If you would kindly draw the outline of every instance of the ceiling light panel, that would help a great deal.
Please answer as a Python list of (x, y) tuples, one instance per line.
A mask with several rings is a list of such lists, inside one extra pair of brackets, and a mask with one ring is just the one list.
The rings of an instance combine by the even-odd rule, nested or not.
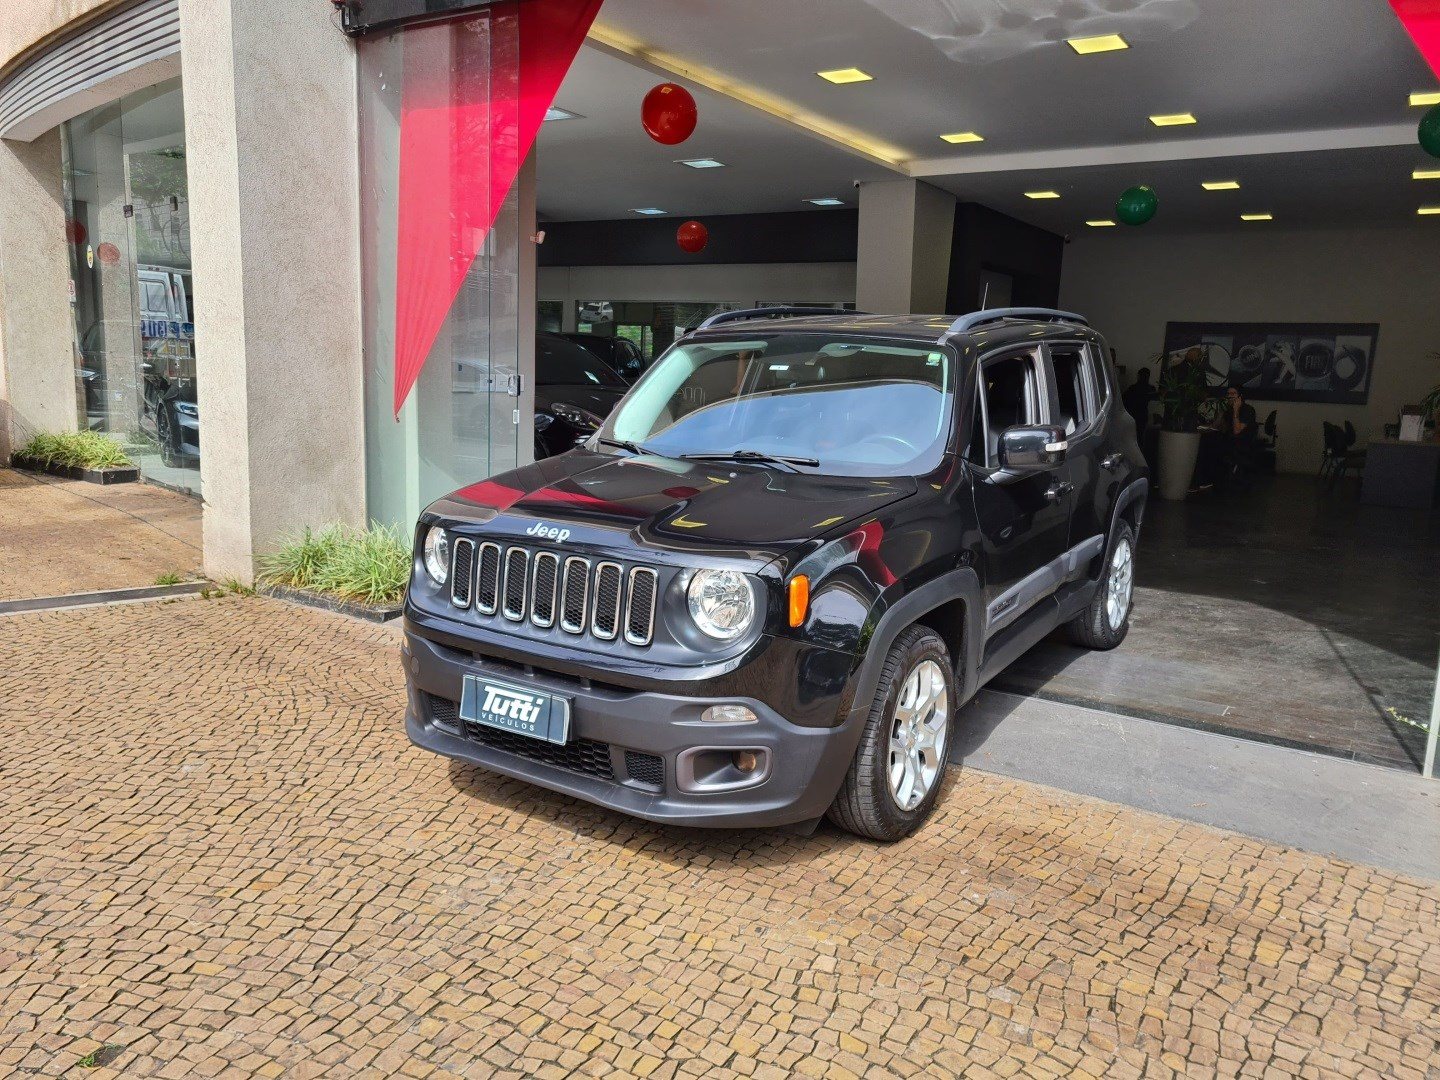
[(1051, 200), (1061, 198), (1060, 193), (1052, 190), (1044, 190), (1042, 191), (1030, 191), (1024, 193), (1026, 198), (1034, 200)]
[(841, 85), (872, 81), (873, 77), (859, 68), (844, 68), (825, 71), (816, 72), (819, 77), (829, 82)]
[(1114, 220), (1102, 219), (1085, 221), (1087, 226), (1097, 228), (1114, 227), (1118, 224)]
[(806, 199), (802, 201), (818, 207), (837, 207), (845, 205), (842, 199), (832, 197), (816, 198)]
[(675, 163), (686, 166), (693, 169), (712, 169), (725, 167), (725, 163), (712, 158), (698, 158), (696, 159), (679, 160)]
[(652, 208), (641, 208), (633, 209), (629, 212), (644, 216), (660, 216), (668, 213), (662, 209), (650, 207)]
[(1129, 45), (1121, 35), (1114, 34), (1081, 38), (1067, 39), (1067, 43), (1077, 54), (1087, 55), (1128, 49)]
[(1183, 126), (1196, 124), (1197, 120), (1192, 113), (1178, 113), (1174, 114), (1162, 114), (1152, 115), (1148, 118), (1152, 124), (1159, 127)]
[(1409, 104), (1413, 107), (1417, 106), (1426, 107), (1440, 105), (1440, 91), (1418, 91), (1410, 94), (1409, 99)]
[(1207, 191), (1222, 191), (1239, 190), (1241, 186), (1239, 182), (1231, 180), (1229, 181), (1216, 181), (1202, 182), (1202, 188)]
[(1440, 216), (1440, 205), (1434, 206), (1423, 206), (1418, 209), (1417, 213), (1421, 216)]
[(1419, 181), (1440, 180), (1440, 169), (1415, 169), (1412, 174), (1413, 180)]
[(939, 137), (944, 141), (954, 145), (969, 144), (983, 142), (984, 138), (976, 132), (957, 132), (955, 133), (943, 134)]
[(1247, 222), (1263, 222), (1273, 220), (1273, 214), (1266, 212), (1261, 213), (1247, 213), (1241, 215), (1241, 220)]
[(572, 119), (583, 118), (581, 115), (556, 106), (551, 106), (546, 112), (544, 122), (568, 120)]

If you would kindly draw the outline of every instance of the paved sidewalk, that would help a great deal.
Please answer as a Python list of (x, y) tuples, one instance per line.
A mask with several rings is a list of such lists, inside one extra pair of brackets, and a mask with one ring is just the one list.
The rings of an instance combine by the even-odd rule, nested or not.
[(171, 572), (187, 576), (197, 574), (201, 561), (201, 504), (196, 500), (150, 485), (135, 483), (104, 486), (0, 468), (0, 601), (154, 585), (158, 576)]
[[(973, 770), (953, 773), (936, 818), (906, 843), (876, 847), (823, 827), (813, 838), (653, 827), (413, 750), (402, 735), (396, 631), (261, 598), (230, 596), (9, 616), (0, 646), (0, 1074), (165, 1076), (562, 1076), (573, 1072), (660, 1076), (1159, 1075), (1432, 1075), (1440, 1065), (1440, 891), (1432, 884)], [(106, 1068), (73, 1068), (103, 1046)]]

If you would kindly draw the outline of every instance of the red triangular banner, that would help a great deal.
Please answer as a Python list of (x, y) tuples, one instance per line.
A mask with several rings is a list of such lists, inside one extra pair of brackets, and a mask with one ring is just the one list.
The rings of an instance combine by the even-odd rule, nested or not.
[(397, 415), (414, 384), (464, 280), (538, 135), (539, 128), (600, 7), (601, 0), (504, 0), (472, 16), (405, 30), (402, 46), (404, 70), (399, 161), (394, 410)]
[(1440, 78), (1440, 0), (1390, 0), (1393, 9), (1436, 76)]

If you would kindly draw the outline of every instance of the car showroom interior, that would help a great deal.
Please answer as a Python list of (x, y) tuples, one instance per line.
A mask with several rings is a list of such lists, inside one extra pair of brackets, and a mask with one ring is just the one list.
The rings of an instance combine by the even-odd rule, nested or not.
[[(538, 329), (628, 342), (647, 362), (714, 311), (789, 303), (878, 310), (896, 291), (867, 277), (866, 200), (905, 177), (933, 190), (939, 204), (916, 251), (915, 290), (953, 315), (982, 307), (1043, 306), (1081, 313), (1110, 343), (1121, 386), (1163, 386), (1167, 369), (1200, 356), (1211, 400), (1237, 385), (1256, 415), (1255, 447), (1242, 464), (1206, 478), (1203, 447), (1195, 474), (1164, 483), (1165, 407), (1154, 389), (1133, 395), (1156, 487), (1142, 529), (1134, 629), (1123, 650), (1090, 654), (1054, 639), (998, 678), (998, 687), (1408, 770), (1421, 770), (1435, 681), (1437, 610), (1429, 587), (1437, 572), (1436, 457), (1429, 434), (1400, 435), (1407, 422), (1428, 433), (1440, 367), (1440, 329), (1432, 284), (1440, 242), (1440, 162), (1417, 140), (1417, 124), (1440, 97), (1436, 77), (1387, 2), (1328, 5), (1325, 18), (1300, 18), (1290, 5), (1221, 3), (1077, 4), (1049, 19), (980, 11), (956, 20), (928, 0), (833, 2), (818, 26), (813, 6), (746, 3), (684, 11), (644, 0), (607, 0), (604, 32), (582, 46), (538, 138)], [(683, 144), (658, 144), (639, 121), (639, 102), (664, 79), (692, 93), (699, 122)], [(706, 246), (690, 253), (676, 230), (692, 219), (706, 228)]]

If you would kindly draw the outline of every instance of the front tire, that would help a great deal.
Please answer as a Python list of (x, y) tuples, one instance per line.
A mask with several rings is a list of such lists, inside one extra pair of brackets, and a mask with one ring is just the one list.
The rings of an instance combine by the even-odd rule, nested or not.
[(931, 812), (939, 794), (959, 702), (953, 665), (943, 639), (928, 627), (914, 625), (900, 634), (888, 654), (854, 759), (827, 816), (835, 824), (861, 837), (887, 842), (899, 840), (917, 828)]
[(1094, 597), (1084, 612), (1067, 624), (1068, 634), (1077, 645), (1098, 650), (1109, 650), (1119, 645), (1127, 637), (1133, 602), (1135, 543), (1134, 533), (1128, 522), (1122, 520), (1117, 524), (1115, 540)]

